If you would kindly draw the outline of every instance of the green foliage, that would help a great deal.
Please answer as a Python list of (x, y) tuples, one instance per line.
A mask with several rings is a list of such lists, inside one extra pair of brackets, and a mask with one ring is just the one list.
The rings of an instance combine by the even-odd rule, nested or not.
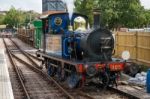
[(0, 15), (0, 25), (4, 24), (4, 21), (5, 15), (1, 14)]
[(150, 10), (145, 10), (143, 14), (144, 15), (145, 21), (142, 23), (147, 26), (150, 24)]
[(32, 22), (35, 18), (35, 17), (39, 16), (39, 14), (32, 11), (27, 11), (29, 12), (24, 12), (24, 24), (27, 24)]
[(26, 25), (31, 21), (35, 19), (34, 18), (38, 15), (39, 15), (39, 14), (32, 11), (30, 11), (26, 12), (18, 9), (17, 11), (14, 7), (10, 7), (12, 8), (6, 13), (6, 15), (4, 19), (4, 23), (8, 25), (10, 27), (17, 27), (19, 25), (23, 25), (21, 24)]
[(23, 20), (21, 16), (21, 12), (16, 10), (13, 6), (6, 14), (4, 21), (4, 23), (8, 25), (9, 27), (13, 27), (17, 25), (17, 23), (19, 23)]
[(77, 12), (79, 12), (83, 14), (88, 15), (90, 19), (90, 23), (92, 23), (92, 9), (96, 8), (100, 9), (101, 17), (101, 21), (103, 26), (107, 26), (112, 29), (112, 28), (127, 27), (132, 28), (137, 27), (141, 27), (150, 24), (150, 10), (145, 10), (141, 5), (140, 1), (138, 0), (76, 0), (75, 4)]
[(89, 21), (91, 25), (92, 23), (93, 18), (92, 15), (93, 7), (95, 2), (92, 0), (76, 0), (75, 4), (76, 8), (76, 12), (78, 12), (88, 16), (89, 17)]
[(140, 65), (142, 71), (148, 72), (146, 71), (150, 68), (149, 67), (148, 65), (141, 64), (143, 65)]

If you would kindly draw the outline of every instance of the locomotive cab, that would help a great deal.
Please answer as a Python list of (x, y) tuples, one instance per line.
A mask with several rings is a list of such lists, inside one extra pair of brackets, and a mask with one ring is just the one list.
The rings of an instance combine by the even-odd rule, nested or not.
[[(71, 59), (71, 58), (76, 56), (72, 54), (76, 53), (72, 51), (75, 51), (75, 49), (79, 49), (79, 47), (80, 37), (77, 37), (79, 33), (77, 35), (77, 31), (75, 34), (74, 30), (77, 29), (79, 30), (79, 27), (82, 31), (83, 29), (86, 30), (88, 21), (87, 22), (88, 18), (86, 16), (79, 14), (74, 13), (72, 16), (72, 18), (70, 21), (68, 13), (63, 13), (59, 14), (58, 13), (56, 14), (52, 14), (42, 18), (43, 22), (44, 44), (43, 42), (44, 48), (44, 52), (50, 54), (56, 55), (65, 59)], [(72, 42), (76, 42), (77, 45), (76, 48), (72, 48), (76, 45)], [(69, 28), (71, 25), (72, 30), (70, 31), (69, 32)], [(80, 27), (82, 24), (82, 29)], [(84, 21), (84, 22), (82, 21), (83, 19)], [(78, 22), (81, 21), (83, 22)]]

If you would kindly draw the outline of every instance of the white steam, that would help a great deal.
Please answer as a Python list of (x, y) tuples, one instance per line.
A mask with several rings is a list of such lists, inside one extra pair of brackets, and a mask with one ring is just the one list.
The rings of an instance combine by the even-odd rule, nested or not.
[(61, 0), (65, 3), (66, 3), (69, 15), (70, 20), (72, 16), (73, 15), (73, 11), (75, 7), (74, 2), (76, 0)]

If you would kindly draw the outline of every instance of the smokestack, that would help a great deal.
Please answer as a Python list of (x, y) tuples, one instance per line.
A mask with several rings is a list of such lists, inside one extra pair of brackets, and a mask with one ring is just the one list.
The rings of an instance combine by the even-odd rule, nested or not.
[(94, 24), (93, 22), (94, 28), (100, 28), (100, 10), (98, 9), (93, 9), (93, 14)]

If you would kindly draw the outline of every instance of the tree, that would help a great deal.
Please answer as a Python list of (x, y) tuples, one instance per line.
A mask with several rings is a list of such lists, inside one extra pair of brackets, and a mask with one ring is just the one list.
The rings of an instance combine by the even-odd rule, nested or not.
[(27, 24), (32, 22), (35, 18), (35, 17), (39, 16), (39, 14), (33, 11), (25, 11), (27, 12), (23, 12), (24, 16), (24, 24), (26, 24), (27, 26)]
[(1, 14), (0, 15), (0, 25), (4, 24), (4, 21), (5, 15)]
[(92, 0), (76, 0), (75, 4), (76, 8), (76, 12), (81, 13), (88, 16), (90, 24), (92, 24), (93, 18), (92, 14), (93, 16), (92, 10), (93, 12), (93, 7), (95, 2)]
[(124, 27), (134, 28), (137, 27), (141, 27), (145, 25), (150, 24), (150, 12), (149, 10), (145, 10), (144, 7), (141, 6), (140, 0), (92, 0), (76, 0), (75, 4), (76, 6), (76, 10), (80, 13), (87, 15), (89, 18), (90, 16), (90, 23), (92, 23), (92, 10), (93, 8), (97, 8), (100, 9), (101, 17), (101, 23), (104, 27), (106, 26), (110, 28), (110, 29)]
[(143, 25), (147, 26), (150, 25), (150, 10), (144, 10), (142, 15), (146, 18), (145, 19), (143, 23)]
[(16, 10), (14, 7), (10, 7), (12, 8), (6, 13), (6, 18), (5, 16), (4, 23), (6, 24), (10, 27), (12, 27), (16, 26), (16, 28), (18, 23), (22, 23), (23, 21), (23, 16), (21, 11), (20, 10)]
[(35, 17), (39, 15), (39, 14), (33, 11), (23, 11), (19, 9), (17, 11), (14, 7), (10, 7), (12, 8), (7, 12), (5, 17), (4, 22), (6, 24), (10, 27), (13, 28), (13, 27), (17, 27), (18, 25), (22, 25), (22, 24), (26, 26), (29, 22), (34, 20)]
[(103, 22), (105, 25), (108, 24), (109, 28), (116, 28), (126, 26), (124, 27), (129, 27), (133, 28), (138, 26), (137, 22), (138, 22), (142, 19), (140, 18), (144, 18), (145, 17), (141, 16), (141, 11), (142, 13), (143, 7), (141, 5), (139, 0), (99, 0), (98, 6), (100, 10), (101, 8), (102, 14)]

